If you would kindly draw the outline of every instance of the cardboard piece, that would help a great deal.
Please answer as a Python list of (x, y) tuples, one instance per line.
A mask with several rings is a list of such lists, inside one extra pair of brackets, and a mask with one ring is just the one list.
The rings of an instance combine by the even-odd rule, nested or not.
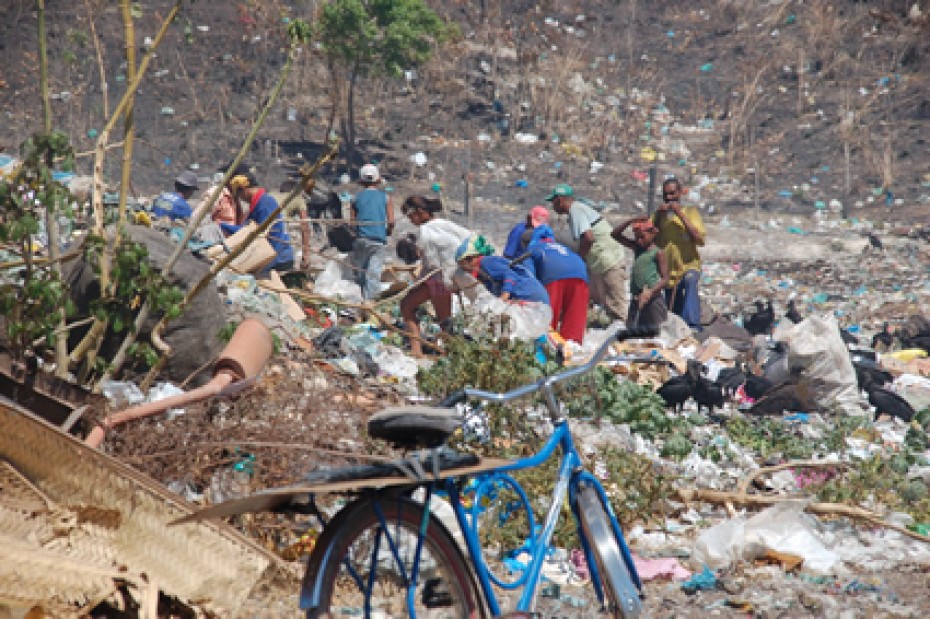
[[(259, 271), (273, 263), (277, 255), (269, 241), (263, 235), (254, 239), (227, 267), (238, 273), (251, 273)], [(232, 235), (227, 238), (224, 243), (213, 246), (206, 251), (206, 255), (212, 260), (219, 260), (226, 254), (238, 247), (257, 226), (254, 222), (249, 222)]]
[[(196, 522), (203, 520), (271, 510), (285, 504), (296, 497), (313, 493), (326, 493), (356, 491), (368, 488), (374, 489), (394, 486), (421, 485), (405, 476), (397, 476), (357, 479), (335, 482), (311, 484), (301, 484), (271, 489), (249, 496), (224, 502), (198, 511), (170, 523), (172, 525)], [(482, 458), (478, 464), (441, 470), (441, 479), (475, 474), (503, 467), (512, 461), (494, 458)]]
[(277, 271), (272, 270), (269, 274), (269, 278), (273, 288), (277, 291), (278, 296), (289, 318), (296, 322), (300, 322), (306, 319), (306, 315), (303, 309), (288, 292), (281, 292), (287, 288)]

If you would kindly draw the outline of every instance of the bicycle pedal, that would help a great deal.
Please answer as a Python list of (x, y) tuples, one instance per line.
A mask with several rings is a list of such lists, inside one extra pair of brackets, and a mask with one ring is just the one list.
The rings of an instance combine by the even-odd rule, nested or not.
[(423, 591), (421, 595), (421, 601), (426, 608), (430, 609), (451, 607), (454, 601), (451, 593), (448, 588), (447, 583), (441, 578), (431, 578), (425, 582)]

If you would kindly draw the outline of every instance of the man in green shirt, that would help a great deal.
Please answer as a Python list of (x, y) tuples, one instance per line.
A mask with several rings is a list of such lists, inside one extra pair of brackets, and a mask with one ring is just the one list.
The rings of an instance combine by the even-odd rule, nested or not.
[(624, 248), (611, 236), (612, 227), (598, 212), (589, 206), (575, 201), (573, 188), (566, 184), (558, 184), (546, 199), (551, 202), (555, 211), (561, 215), (568, 215), (569, 227), (574, 241), (578, 243), (578, 252), (588, 265), (591, 298), (605, 309), (612, 319), (624, 319), (626, 311), (626, 293), (627, 289), (624, 273)]
[(660, 232), (655, 243), (665, 251), (669, 269), (669, 287), (666, 292), (668, 307), (674, 313), (679, 315), (691, 328), (701, 330), (700, 318), (701, 310), (698, 288), (701, 276), (701, 260), (698, 248), (704, 245), (705, 233), (704, 225), (698, 209), (690, 206), (686, 207), (680, 203), (682, 188), (680, 181), (674, 178), (669, 178), (662, 184), (663, 201), (653, 216), (653, 222)]

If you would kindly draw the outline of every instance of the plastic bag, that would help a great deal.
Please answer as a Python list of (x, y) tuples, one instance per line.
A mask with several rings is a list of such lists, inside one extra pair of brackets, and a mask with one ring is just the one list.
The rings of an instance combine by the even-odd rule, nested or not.
[(692, 330), (681, 317), (669, 311), (666, 321), (660, 327), (660, 338), (666, 343), (668, 347), (673, 347), (679, 342), (692, 336)]
[(831, 574), (839, 558), (837, 554), (825, 546), (811, 525), (812, 518), (803, 513), (806, 501), (786, 501), (771, 507), (748, 519), (740, 517), (725, 521), (701, 533), (694, 545), (693, 557), (696, 562), (705, 564), (714, 569), (721, 569), (741, 560), (750, 560), (762, 556), (768, 549), (799, 556), (804, 559), (803, 570), (819, 574)]
[(511, 303), (503, 300), (483, 290), (469, 309), (470, 319), (468, 323), (469, 329), (476, 332), (489, 332), (496, 337), (508, 337), (512, 339), (535, 339), (547, 334), (551, 320), (551, 309), (548, 304), (537, 302)]
[(788, 346), (788, 366), (793, 371), (800, 371), (802, 381), (806, 383), (818, 404), (827, 408), (837, 403), (846, 414), (860, 415), (864, 412), (859, 394), (855, 372), (847, 348), (840, 336), (838, 323), (831, 317), (811, 316), (794, 325), (782, 320), (773, 334), (774, 340), (785, 342)]
[(358, 303), (362, 301), (362, 294), (361, 289), (353, 279), (352, 274), (344, 263), (330, 260), (316, 279), (313, 288), (314, 293), (327, 297), (340, 298), (345, 301)]

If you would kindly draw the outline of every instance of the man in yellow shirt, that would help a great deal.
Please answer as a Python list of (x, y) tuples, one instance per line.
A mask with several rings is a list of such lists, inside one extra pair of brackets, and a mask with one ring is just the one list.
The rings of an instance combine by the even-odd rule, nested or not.
[(701, 261), (698, 248), (704, 245), (705, 229), (698, 209), (694, 207), (683, 207), (680, 202), (683, 187), (677, 178), (669, 178), (662, 185), (663, 200), (653, 217), (653, 223), (660, 230), (655, 243), (666, 252), (669, 269), (669, 286), (666, 290), (666, 298), (669, 309), (680, 316), (693, 329), (700, 330), (701, 326), (700, 320), (701, 308), (698, 287), (701, 276)]

